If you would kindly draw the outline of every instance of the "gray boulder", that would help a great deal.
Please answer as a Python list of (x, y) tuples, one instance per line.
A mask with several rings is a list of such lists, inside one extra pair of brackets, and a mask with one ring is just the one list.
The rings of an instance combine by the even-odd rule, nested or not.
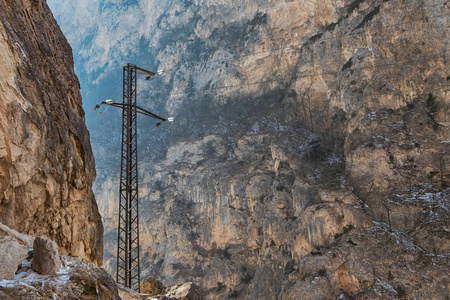
[(47, 238), (37, 237), (34, 242), (33, 249), (33, 255), (32, 268), (43, 275), (55, 275), (60, 268), (61, 262), (57, 246), (55, 242)]

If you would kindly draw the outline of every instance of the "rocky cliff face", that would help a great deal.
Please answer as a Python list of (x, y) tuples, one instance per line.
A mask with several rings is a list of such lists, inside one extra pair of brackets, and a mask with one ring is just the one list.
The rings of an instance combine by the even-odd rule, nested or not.
[[(411, 298), (442, 299), (449, 295), (449, 178), (449, 106), (448, 29), (449, 1), (386, 0), (302, 1), (155, 1), (136, 4), (130, 9), (98, 4), (98, 15), (117, 15), (117, 11), (133, 14), (133, 35), (116, 53), (109, 44), (102, 43), (106, 28), (118, 33), (121, 27), (116, 18), (101, 18), (104, 26), (88, 35), (88, 45), (74, 39), (81, 57), (88, 60), (84, 67), (108, 71), (128, 46), (145, 45), (137, 63), (167, 70), (164, 78), (140, 87), (140, 99), (151, 97), (152, 101), (142, 105), (160, 114), (174, 115), (177, 121), (168, 133), (146, 130), (155, 124), (140, 119), (140, 161), (141, 233), (143, 276), (153, 276), (168, 284), (192, 281), (202, 286), (209, 299), (338, 299)], [(95, 186), (99, 206), (106, 220), (106, 266), (113, 273), (116, 236), (118, 166), (110, 163), (119, 159), (118, 135), (93, 130), (94, 149), (100, 160), (101, 175)], [(118, 112), (107, 112), (118, 118), (100, 118), (119, 133)], [(115, 43), (121, 34), (113, 34)]]
[(102, 246), (103, 228), (91, 187), (95, 177), (94, 162), (81, 104), (80, 86), (73, 70), (73, 61), (71, 49), (53, 17), (45, 1), (26, 1), (0, 1), (0, 51), (1, 55), (0, 88), (0, 221), (17, 231), (35, 236), (45, 236), (56, 241), (62, 254), (77, 256), (98, 264), (102, 263)]

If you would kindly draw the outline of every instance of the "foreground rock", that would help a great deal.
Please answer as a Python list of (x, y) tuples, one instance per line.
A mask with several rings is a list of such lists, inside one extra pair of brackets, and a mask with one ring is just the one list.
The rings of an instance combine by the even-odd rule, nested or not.
[[(105, 270), (79, 258), (58, 255), (58, 249), (55, 242), (46, 238), (34, 238), (18, 233), (4, 225), (0, 223), (0, 299), (37, 299), (104, 299), (119, 300), (118, 287), (112, 278)], [(34, 249), (29, 248), (34, 244)]]
[(15, 273), (22, 261), (27, 258), (28, 254), (28, 249), (32, 247), (33, 243), (33, 238), (27, 236), (19, 233), (0, 223), (0, 280), (7, 279), (7, 280), (14, 279)]
[(16, 275), (16, 279), (0, 281), (0, 299), (22, 300), (41, 299), (86, 299), (119, 300), (118, 288), (111, 276), (103, 269), (99, 268), (92, 264), (77, 258), (61, 256), (62, 266), (55, 275), (42, 275), (29, 269), (25, 274), (20, 273)]
[(38, 237), (34, 240), (33, 249), (33, 257), (32, 268), (39, 273), (43, 275), (55, 275), (58, 271), (60, 269), (61, 263), (58, 250), (56, 243), (49, 239)]
[(15, 273), (20, 263), (27, 257), (28, 249), (25, 245), (21, 244), (18, 240), (12, 237), (8, 236), (0, 236), (0, 280), (7, 279), (14, 279)]

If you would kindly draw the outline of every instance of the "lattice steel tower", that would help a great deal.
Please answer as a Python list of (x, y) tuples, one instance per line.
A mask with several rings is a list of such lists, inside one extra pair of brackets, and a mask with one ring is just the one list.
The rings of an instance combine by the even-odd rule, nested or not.
[(139, 292), (140, 274), (139, 245), (139, 221), (138, 200), (137, 145), (136, 135), (137, 131), (136, 90), (137, 86), (136, 75), (136, 67), (127, 63), (123, 68), (123, 104), (126, 105), (122, 111), (122, 137), (121, 160), (120, 182), (119, 195), (120, 199), (119, 208), (118, 233), (117, 266), (117, 282)]
[(145, 74), (147, 80), (151, 79), (156, 73), (162, 73), (162, 70), (155, 73), (138, 67), (132, 64), (128, 64), (123, 67), (123, 99), (122, 103), (116, 103), (111, 100), (104, 101), (100, 104), (96, 105), (95, 109), (99, 108), (101, 104), (105, 104), (117, 107), (122, 108), (122, 136), (121, 163), (119, 197), (118, 239), (117, 256), (117, 274), (116, 281), (124, 286), (139, 292), (140, 288), (139, 225), (138, 190), (138, 168), (137, 145), (137, 113), (152, 117), (160, 120), (156, 126), (167, 120), (172, 122), (173, 118), (164, 119), (136, 105), (137, 87), (137, 74)]

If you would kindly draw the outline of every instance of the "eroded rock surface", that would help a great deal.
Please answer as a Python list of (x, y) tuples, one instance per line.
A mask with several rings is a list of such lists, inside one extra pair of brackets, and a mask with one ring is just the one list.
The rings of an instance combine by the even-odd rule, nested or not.
[(1, 55), (0, 86), (0, 221), (20, 232), (35, 236), (44, 236), (52, 239), (59, 245), (61, 253), (81, 257), (98, 264), (102, 263), (102, 246), (103, 228), (92, 191), (91, 185), (95, 177), (94, 161), (89, 141), (89, 134), (85, 126), (84, 113), (81, 104), (80, 86), (73, 70), (73, 61), (71, 49), (48, 8), (45, 0), (31, 1), (0, 1), (0, 51)]

